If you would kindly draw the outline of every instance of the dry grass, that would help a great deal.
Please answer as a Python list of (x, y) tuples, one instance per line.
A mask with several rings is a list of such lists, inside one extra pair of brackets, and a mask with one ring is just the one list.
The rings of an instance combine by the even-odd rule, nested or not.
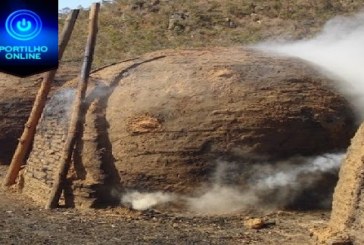
[[(100, 16), (100, 27), (94, 65), (96, 67), (151, 51), (169, 48), (177, 48), (215, 46), (225, 46), (254, 43), (263, 39), (278, 37), (296, 39), (310, 36), (317, 32), (328, 19), (339, 14), (349, 14), (359, 10), (364, 4), (364, 0), (300, 0), (296, 1), (284, 0), (280, 1), (254, 0), (198, 0), (194, 1), (186, 0), (117, 0), (112, 4), (104, 4)], [(81, 59), (86, 38), (88, 12), (82, 11), (71, 42), (65, 54), (65, 61), (77, 61)], [(178, 17), (171, 25), (170, 18), (174, 14)]]

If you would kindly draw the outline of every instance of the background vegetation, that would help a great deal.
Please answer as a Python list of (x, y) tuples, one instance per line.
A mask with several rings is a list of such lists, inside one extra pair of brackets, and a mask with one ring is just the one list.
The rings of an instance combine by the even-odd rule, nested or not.
[[(256, 42), (264, 39), (273, 38), (298, 39), (307, 38), (315, 34), (327, 20), (337, 15), (344, 15), (359, 11), (364, 6), (364, 0), (283, 0), (279, 1), (269, 0), (138, 0), (118, 0), (111, 2), (103, 1), (100, 17), (100, 26), (94, 64), (97, 67), (152, 51), (169, 48), (182, 48), (212, 46), (219, 46), (242, 45)], [(86, 39), (88, 11), (82, 10), (72, 40), (65, 54), (64, 62), (71, 64), (80, 63)], [(68, 10), (63, 10), (60, 14), (60, 26), (61, 26)]]

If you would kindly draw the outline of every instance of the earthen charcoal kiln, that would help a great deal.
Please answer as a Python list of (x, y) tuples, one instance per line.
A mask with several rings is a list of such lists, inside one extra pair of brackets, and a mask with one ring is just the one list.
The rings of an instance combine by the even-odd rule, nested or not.
[[(355, 130), (355, 119), (349, 103), (330, 87), (331, 81), (321, 75), (309, 65), (299, 60), (279, 57), (243, 48), (216, 48), (179, 51), (166, 51), (149, 54), (137, 59), (123, 62), (97, 71), (91, 76), (83, 125), (73, 155), (73, 166), (68, 175), (68, 185), (64, 192), (66, 206), (82, 207), (118, 202), (118, 193), (126, 189), (153, 191), (168, 191), (180, 193), (191, 193), (199, 186), (209, 181), (209, 177), (214, 168), (214, 159), (221, 157), (236, 160), (250, 158), (279, 158), (298, 154), (311, 155), (346, 148)], [(59, 164), (60, 155), (68, 125), (73, 91), (76, 79), (68, 83), (51, 98), (38, 126), (32, 149), (23, 172), (23, 192), (39, 202), (47, 201)]]

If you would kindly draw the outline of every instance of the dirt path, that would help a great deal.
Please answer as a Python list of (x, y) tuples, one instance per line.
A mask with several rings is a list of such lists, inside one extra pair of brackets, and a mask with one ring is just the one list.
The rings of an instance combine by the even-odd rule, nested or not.
[[(184, 214), (170, 213), (164, 213), (153, 210), (144, 212), (131, 211), (124, 208), (85, 211), (70, 209), (60, 209), (52, 211), (46, 210), (29, 201), (22, 195), (0, 191), (0, 244), (296, 244), (311, 244), (309, 229), (321, 223), (328, 218), (328, 212), (274, 212), (264, 217), (275, 224), (260, 230), (248, 230), (243, 227), (243, 222), (247, 215), (241, 215), (201, 217)], [(3, 176), (6, 167), (0, 166), (0, 171)]]

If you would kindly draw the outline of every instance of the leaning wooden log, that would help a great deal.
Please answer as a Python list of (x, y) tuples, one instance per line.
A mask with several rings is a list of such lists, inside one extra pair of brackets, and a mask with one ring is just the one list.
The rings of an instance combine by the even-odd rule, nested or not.
[[(15, 152), (13, 156), (6, 176), (4, 180), (3, 186), (7, 187), (15, 184), (17, 177), (22, 165), (24, 164), (26, 156), (29, 152), (29, 150), (33, 141), (37, 125), (44, 109), (51, 86), (56, 74), (57, 69), (55, 69), (50, 71), (45, 74), (42, 81), (41, 86), (38, 92), (31, 112), (27, 122), (26, 122), (24, 130), (20, 138)], [(59, 50), (58, 58), (61, 60), (64, 52), (69, 41), (77, 18), (80, 10), (72, 10), (72, 11), (67, 18), (61, 35), (60, 42), (58, 46)]]
[(68, 131), (66, 141), (64, 147), (58, 174), (52, 188), (51, 194), (48, 202), (45, 208), (56, 208), (66, 183), (68, 171), (70, 167), (75, 144), (82, 126), (81, 123), (84, 116), (83, 111), (84, 100), (93, 58), (93, 56), (98, 28), (98, 14), (100, 7), (99, 2), (92, 5), (90, 12), (89, 31), (85, 52), (83, 64), (80, 79), (76, 96), (73, 103), (73, 107)]

